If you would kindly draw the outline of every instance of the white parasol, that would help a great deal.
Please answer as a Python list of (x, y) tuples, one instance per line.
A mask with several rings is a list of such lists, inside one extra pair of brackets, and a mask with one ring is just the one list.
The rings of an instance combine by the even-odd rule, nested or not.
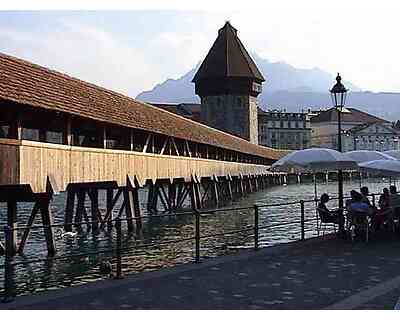
[(395, 159), (400, 160), (400, 150), (391, 150), (387, 151), (384, 151), (383, 153), (392, 157), (397, 158)]
[(311, 148), (302, 150), (294, 151), (280, 159), (271, 166), (271, 171), (290, 172), (310, 172), (314, 173), (314, 186), (315, 198), (317, 198), (317, 194), (315, 173), (330, 170), (347, 170), (358, 169), (357, 162), (342, 153), (332, 149), (322, 148)]
[(360, 163), (359, 166), (361, 169), (375, 174), (379, 174), (391, 177), (395, 176), (398, 177), (400, 176), (400, 161), (396, 160), (373, 160), (375, 161), (371, 161)]

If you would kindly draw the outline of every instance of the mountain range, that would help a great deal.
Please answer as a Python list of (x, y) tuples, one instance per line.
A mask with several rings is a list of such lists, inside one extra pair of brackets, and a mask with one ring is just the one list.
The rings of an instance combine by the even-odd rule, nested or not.
[[(284, 62), (271, 62), (253, 53), (252, 56), (257, 66), (266, 80), (263, 85), (263, 91), (258, 98), (259, 104), (262, 109), (284, 109), (289, 112), (298, 112), (303, 109), (312, 108), (312, 109), (331, 106), (329, 90), (335, 82), (335, 76), (318, 68), (306, 69), (296, 68)], [(394, 93), (362, 91), (354, 84), (344, 81), (344, 85), (350, 90), (346, 105), (392, 121), (400, 118), (400, 93)], [(140, 93), (136, 98), (141, 101), (153, 103), (200, 103), (200, 99), (194, 92), (194, 84), (191, 82), (200, 65), (199, 62), (194, 68), (178, 79), (169, 79), (157, 85), (151, 90)]]

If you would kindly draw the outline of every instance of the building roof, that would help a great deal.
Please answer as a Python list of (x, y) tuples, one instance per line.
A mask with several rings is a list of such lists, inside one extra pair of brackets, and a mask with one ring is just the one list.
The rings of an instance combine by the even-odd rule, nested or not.
[[(388, 121), (372, 115), (357, 109), (348, 107), (347, 109), (351, 112), (349, 113), (342, 113), (341, 122), (361, 123), (365, 123), (388, 122)], [(337, 122), (337, 112), (335, 108), (331, 108), (321, 112), (317, 115), (311, 118), (311, 123), (332, 122)]]
[(224, 26), (219, 30), (217, 39), (215, 41), (192, 81), (196, 82), (203, 79), (216, 78), (238, 77), (245, 78), (252, 78), (261, 81), (265, 81), (264, 77), (258, 69), (254, 62), (237, 36), (237, 30), (227, 21)]
[[(376, 122), (374, 123), (363, 123), (355, 126), (348, 130), (346, 130), (350, 133), (355, 134), (371, 126), (376, 125), (383, 127), (388, 131), (393, 134), (397, 134), (396, 130), (392, 128), (390, 128), (386, 126), (381, 126), (382, 122)], [(381, 135), (384, 133), (380, 132), (375, 134), (379, 135)]]
[(62, 112), (113, 124), (150, 131), (196, 142), (213, 145), (227, 149), (272, 159), (279, 159), (284, 152), (256, 145), (245, 140), (152, 106), (135, 100), (123, 95), (46, 68), (11, 56), (0, 53), (0, 99), (8, 100), (38, 108)]

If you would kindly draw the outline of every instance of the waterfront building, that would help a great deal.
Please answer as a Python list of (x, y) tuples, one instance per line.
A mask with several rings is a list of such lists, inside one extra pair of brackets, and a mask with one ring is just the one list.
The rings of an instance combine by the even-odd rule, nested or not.
[[(398, 132), (393, 127), (391, 122), (364, 112), (355, 108), (346, 108), (342, 115), (342, 150), (345, 152), (355, 150), (373, 150), (382, 151), (399, 148), (398, 141)], [(333, 107), (318, 114), (310, 119), (311, 127), (311, 146), (315, 147), (319, 147), (337, 149), (337, 112)]]
[(308, 114), (304, 112), (299, 113), (289, 112), (284, 112), (277, 110), (264, 111), (258, 108), (259, 144), (276, 148), (290, 150), (296, 150), (309, 148), (311, 140), (311, 135), (310, 118)]
[(379, 123), (365, 123), (354, 127), (349, 130), (342, 136), (344, 149), (345, 151), (360, 150), (374, 150), (378, 151), (397, 150), (399, 149), (399, 133), (390, 126)]
[(262, 84), (265, 80), (263, 76), (241, 42), (237, 35), (237, 30), (227, 21), (224, 26), (218, 31), (218, 36), (196, 74), (192, 81), (195, 83), (195, 93), (201, 97), (201, 121), (210, 126), (243, 138), (255, 144), (258, 144), (258, 131), (257, 96), (262, 92)]

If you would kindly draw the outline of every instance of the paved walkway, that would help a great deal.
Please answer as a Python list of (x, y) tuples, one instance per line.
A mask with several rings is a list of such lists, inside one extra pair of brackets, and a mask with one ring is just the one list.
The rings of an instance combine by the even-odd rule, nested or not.
[(376, 239), (367, 244), (361, 241), (353, 244), (333, 237), (326, 239), (317, 239), (265, 249), (255, 252), (242, 253), (226, 257), (211, 259), (197, 265), (193, 264), (152, 272), (129, 276), (122, 280), (106, 280), (86, 285), (59, 290), (31, 296), (19, 297), (12, 303), (0, 304), (0, 308), (23, 309), (393, 309), (400, 295), (400, 239)]

